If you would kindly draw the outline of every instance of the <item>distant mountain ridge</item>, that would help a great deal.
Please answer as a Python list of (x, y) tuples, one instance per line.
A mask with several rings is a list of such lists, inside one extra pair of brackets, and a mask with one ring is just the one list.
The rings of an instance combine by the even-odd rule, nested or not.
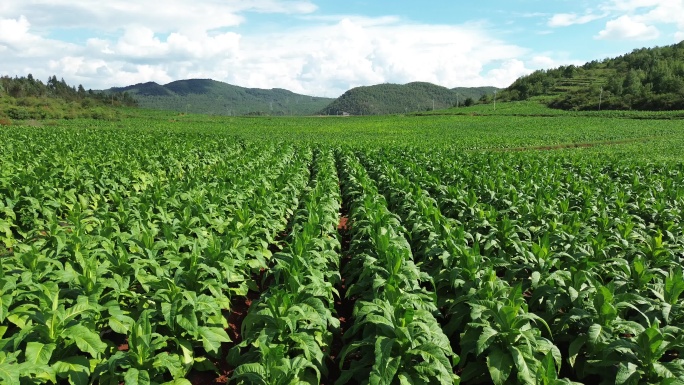
[(247, 88), (209, 79), (190, 79), (176, 81), (163, 85), (153, 82), (141, 83), (125, 87), (117, 87), (111, 88), (105, 92), (129, 93), (137, 100), (140, 107), (185, 112), (219, 115), (313, 115), (329, 104), (334, 99), (330, 98), (308, 96), (277, 88), (269, 89)]
[(463, 106), (468, 98), (475, 102), (484, 96), (489, 96), (500, 89), (493, 87), (461, 87), (452, 89), (425, 82), (414, 82), (403, 85), (397, 84), (385, 84), (357, 87), (350, 90), (321, 110), (321, 114), (334, 115), (346, 114), (357, 115), (376, 115), (401, 113), (449, 108), (459, 104)]

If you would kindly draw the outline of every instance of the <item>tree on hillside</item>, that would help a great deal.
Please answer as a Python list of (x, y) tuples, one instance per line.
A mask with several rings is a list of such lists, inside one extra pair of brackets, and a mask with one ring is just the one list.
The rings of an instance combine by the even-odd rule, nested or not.
[[(684, 42), (672, 46), (638, 49), (616, 58), (590, 62), (582, 66), (569, 65), (547, 70), (539, 70), (518, 79), (501, 94), (501, 100), (526, 100), (533, 97), (544, 96), (550, 106), (558, 108), (581, 109), (598, 109), (598, 104), (602, 101), (602, 109), (639, 109), (660, 110), (684, 107)], [(600, 86), (606, 92), (601, 98)]]

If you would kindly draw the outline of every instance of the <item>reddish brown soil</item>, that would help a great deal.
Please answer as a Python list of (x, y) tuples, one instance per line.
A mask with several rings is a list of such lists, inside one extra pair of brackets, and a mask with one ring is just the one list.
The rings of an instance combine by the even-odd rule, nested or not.
[[(187, 379), (191, 384), (195, 385), (210, 384), (214, 384), (227, 383), (230, 375), (224, 374), (217, 375), (217, 374), (213, 372), (205, 372), (193, 371), (188, 375)], [(220, 372), (223, 370), (219, 368)]]
[[(273, 277), (269, 274), (267, 269), (261, 268), (259, 271), (252, 274), (252, 278), (256, 283), (258, 287), (258, 291), (249, 291), (246, 297), (242, 298), (235, 298), (232, 302), (232, 308), (224, 314), (228, 323), (228, 327), (226, 331), (231, 339), (231, 342), (222, 344), (220, 359), (211, 361), (218, 368), (218, 373), (214, 372), (202, 372), (194, 371), (189, 374), (187, 379), (194, 385), (227, 383), (235, 368), (230, 365), (226, 360), (230, 350), (242, 342), (241, 327), (252, 303), (258, 299), (263, 291), (273, 282)], [(289, 223), (286, 230), (277, 234), (275, 241), (269, 245), (269, 252), (276, 253), (282, 250), (285, 241), (289, 235), (291, 230), (291, 223)]]
[(224, 312), (229, 326), (226, 330), (232, 342), (222, 344), (220, 358), (211, 362), (218, 368), (218, 373), (214, 372), (208, 372), (192, 371), (187, 378), (193, 385), (212, 384), (218, 384), (227, 383), (232, 374), (234, 367), (228, 364), (226, 358), (230, 349), (242, 342), (241, 327), (244, 320), (252, 303), (260, 296), (259, 292), (249, 291), (246, 297), (234, 299), (231, 310)]
[(338, 231), (342, 230), (343, 231), (347, 231), (348, 229), (348, 217), (344, 216), (343, 216), (341, 217), (340, 218), (339, 223), (337, 227)]
[(227, 331), (232, 341), (230, 344), (234, 346), (240, 343), (242, 340), (240, 333), (242, 323), (248, 312), (249, 308), (255, 299), (259, 298), (259, 293), (251, 291), (249, 291), (247, 297), (236, 301), (233, 305), (233, 307), (227, 317), (227, 320), (229, 324)]
[(107, 341), (114, 345), (118, 351), (128, 351), (129, 349), (128, 337), (124, 334), (115, 333), (112, 329), (108, 328), (101, 332), (101, 337), (103, 341)]
[[(330, 370), (327, 378), (323, 379), (320, 385), (332, 385), (339, 377), (341, 373), (339, 355), (345, 344), (342, 338), (344, 334), (352, 324), (352, 316), (356, 298), (347, 298), (347, 284), (344, 276), (342, 278), (340, 284), (336, 287), (341, 297), (335, 301), (335, 313), (340, 322), (340, 330), (333, 337), (328, 365)], [(344, 268), (351, 259), (349, 252), (349, 246), (351, 241), (351, 237), (349, 231), (350, 227), (350, 223), (346, 215), (341, 215), (338, 227), (338, 232), (340, 236), (341, 246), (341, 253), (340, 268), (342, 272)]]

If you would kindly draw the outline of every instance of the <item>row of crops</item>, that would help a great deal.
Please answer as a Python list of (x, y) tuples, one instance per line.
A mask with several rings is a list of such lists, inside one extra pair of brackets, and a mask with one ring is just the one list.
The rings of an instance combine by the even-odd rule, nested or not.
[(409, 146), (291, 143), (246, 139), (219, 131), (179, 130), (171, 132), (51, 127), (0, 131), (0, 355), (1, 384), (184, 384), (218, 380), (239, 384), (454, 384), (570, 384), (684, 384), (684, 164), (652, 164), (633, 160), (607, 161), (595, 152), (461, 153), (443, 146), (427, 150)]

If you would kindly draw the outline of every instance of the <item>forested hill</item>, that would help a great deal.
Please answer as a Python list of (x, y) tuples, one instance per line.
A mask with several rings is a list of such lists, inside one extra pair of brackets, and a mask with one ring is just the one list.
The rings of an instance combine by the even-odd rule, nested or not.
[(491, 95), (498, 88), (490, 87), (466, 88), (456, 88), (452, 89), (424, 82), (415, 82), (404, 85), (392, 84), (382, 84), (371, 86), (365, 86), (353, 88), (345, 93), (321, 111), (321, 114), (336, 115), (347, 113), (353, 115), (378, 115), (410, 112), (449, 108), (457, 104), (464, 105), (472, 104), (484, 96)]
[(520, 78), (504, 91), (500, 93), (500, 100), (526, 100), (532, 98), (539, 98), (554, 108), (584, 110), (615, 109), (665, 110), (684, 109), (684, 41), (674, 45), (661, 47), (637, 49), (620, 57), (590, 62), (582, 66), (564, 66), (549, 70), (541, 70)]
[(162, 86), (153, 82), (143, 83), (121, 88), (113, 88), (108, 91), (121, 92), (125, 91), (134, 95), (141, 107), (146, 108), (170, 110), (185, 112), (219, 115), (312, 115), (319, 111), (331, 102), (332, 98), (315, 97), (297, 94), (283, 89), (267, 89), (245, 88), (209, 79), (193, 79), (176, 81)]
[(14, 77), (4, 76), (0, 77), (0, 119), (7, 123), (13, 120), (68, 119), (83, 117), (102, 119), (117, 119), (118, 114), (117, 107), (124, 106), (135, 106), (137, 102), (125, 93), (116, 93), (104, 94), (90, 90), (86, 91), (82, 84), (77, 87), (68, 85), (63, 79), (58, 80), (56, 76), (50, 76), (45, 84), (30, 74), (25, 77)]

